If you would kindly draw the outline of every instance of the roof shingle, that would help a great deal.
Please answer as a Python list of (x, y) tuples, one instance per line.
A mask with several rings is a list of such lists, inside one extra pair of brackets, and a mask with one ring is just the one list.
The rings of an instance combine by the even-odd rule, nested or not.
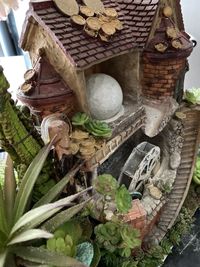
[(151, 28), (152, 23), (158, 4), (159, 0), (104, 0), (105, 7), (114, 7), (118, 12), (119, 18), (123, 23), (124, 27), (123, 30), (115, 35), (110, 43), (104, 43), (97, 39), (87, 36), (82, 30), (75, 27), (71, 24), (70, 18), (62, 14), (56, 7), (52, 1), (36, 3), (32, 3), (31, 11), (29, 12), (29, 16), (33, 16), (38, 23), (48, 31), (49, 29), (54, 35), (55, 39), (65, 53), (69, 56), (71, 61), (77, 68), (82, 69), (99, 61), (120, 54), (125, 53), (135, 48), (143, 49), (145, 45)]

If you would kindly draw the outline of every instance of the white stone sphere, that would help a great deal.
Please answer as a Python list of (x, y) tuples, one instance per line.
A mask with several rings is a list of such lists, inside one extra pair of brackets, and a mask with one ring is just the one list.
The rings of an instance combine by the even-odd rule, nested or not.
[(86, 82), (87, 92), (87, 98), (89, 107), (91, 114), (92, 117), (99, 120), (106, 120), (111, 118), (121, 111), (123, 99), (123, 95), (121, 87), (117, 81), (115, 79), (108, 75), (100, 73), (97, 74), (93, 74), (89, 76)]

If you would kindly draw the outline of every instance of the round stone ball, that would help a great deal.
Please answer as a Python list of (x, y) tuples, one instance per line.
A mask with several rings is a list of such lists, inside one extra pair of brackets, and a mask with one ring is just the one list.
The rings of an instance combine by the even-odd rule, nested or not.
[(111, 118), (114, 116), (121, 110), (122, 106), (123, 99), (123, 95), (121, 87), (117, 81), (112, 77), (108, 75), (101, 73), (97, 73), (99, 74), (93, 74), (89, 76), (86, 82), (87, 92), (87, 98), (89, 107), (91, 114), (92, 117), (99, 120), (106, 120)]

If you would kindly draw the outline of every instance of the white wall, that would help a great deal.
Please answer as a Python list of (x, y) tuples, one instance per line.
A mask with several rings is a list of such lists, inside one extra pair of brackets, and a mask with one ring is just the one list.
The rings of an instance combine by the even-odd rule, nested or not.
[(22, 26), (24, 22), (25, 18), (26, 11), (28, 10), (29, 4), (29, 0), (24, 0), (21, 2), (20, 3), (19, 9), (18, 9), (15, 11), (14, 11), (16, 23), (19, 34), (20, 36), (21, 34)]
[(184, 19), (185, 28), (187, 33), (189, 33), (194, 36), (198, 43), (189, 59), (190, 67), (190, 71), (186, 74), (185, 87), (185, 88), (189, 88), (193, 87), (200, 88), (200, 11), (200, 0), (181, 0)]

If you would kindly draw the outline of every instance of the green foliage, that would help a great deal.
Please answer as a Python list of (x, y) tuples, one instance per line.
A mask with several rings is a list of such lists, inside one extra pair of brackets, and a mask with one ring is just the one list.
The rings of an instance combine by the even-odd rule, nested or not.
[(60, 226), (56, 232), (55, 232), (54, 236), (55, 236), (57, 231), (61, 231), (62, 232), (66, 235), (70, 235), (72, 237), (73, 243), (78, 244), (80, 242), (82, 235), (83, 231), (80, 224), (77, 219), (73, 219), (69, 221)]
[(94, 120), (90, 119), (84, 126), (84, 127), (88, 132), (97, 137), (108, 138), (110, 138), (112, 135), (112, 130), (108, 125), (107, 123), (99, 121), (100, 120)]
[(99, 224), (99, 225), (95, 227), (94, 232), (96, 236), (96, 241), (99, 246), (103, 249), (110, 253), (115, 253), (123, 257), (130, 257), (132, 249), (140, 246), (141, 242), (140, 238), (139, 237), (139, 232), (131, 226), (127, 224), (118, 222), (108, 222), (104, 224)]
[(198, 185), (200, 185), (200, 157), (198, 157), (197, 160), (195, 168), (193, 175), (193, 182)]
[(131, 256), (127, 258), (123, 257), (121, 254), (113, 252), (112, 253), (108, 251), (102, 250), (102, 255), (101, 262), (100, 266), (109, 267), (122, 267), (120, 266), (127, 267), (158, 267), (162, 265), (164, 260), (165, 256), (171, 253), (172, 247), (177, 244), (178, 244), (182, 236), (188, 231), (191, 226), (193, 220), (190, 213), (188, 209), (182, 207), (182, 209), (175, 224), (164, 239), (163, 239), (159, 245), (153, 247), (148, 251), (139, 253), (142, 255), (136, 255), (136, 257)]
[(94, 257), (93, 258), (90, 266), (93, 267), (97, 267), (100, 261), (101, 257), (101, 252), (99, 246), (95, 243), (93, 243), (94, 255)]
[(77, 112), (72, 118), (72, 124), (75, 126), (80, 126), (82, 127), (91, 134), (95, 136), (95, 137), (110, 138), (112, 135), (112, 130), (107, 123), (98, 120), (94, 120), (91, 118), (85, 113)]
[[(37, 207), (27, 211), (34, 185), (44, 164), (52, 145), (53, 144), (49, 144), (40, 151), (31, 164), (25, 174), (17, 191), (13, 170), (12, 161), (8, 162), (5, 174), (7, 174), (3, 188), (0, 186), (0, 267), (2, 267), (6, 264), (6, 260), (13, 258), (15, 254), (23, 258), (23, 259), (39, 263), (45, 263), (49, 264), (49, 252), (45, 250), (41, 255), (40, 251), (33, 247), (28, 250), (25, 242), (43, 238), (48, 239), (53, 237), (53, 235), (45, 229), (36, 229), (43, 223), (47, 223), (49, 219), (54, 220), (54, 224), (59, 226), (69, 219), (83, 208), (87, 201), (75, 206), (73, 206), (67, 210), (61, 211), (67, 213), (63, 219), (59, 217), (59, 211), (65, 207), (71, 205), (72, 202), (81, 195), (84, 191), (79, 193), (59, 200), (53, 203), (51, 203), (63, 189), (63, 186), (67, 184), (71, 176), (71, 172), (67, 177), (64, 177), (64, 184), (62, 180), (52, 188), (50, 193), (42, 199)], [(57, 264), (52, 265), (59, 266), (84, 266), (75, 260), (70, 261), (69, 257), (61, 258), (74, 264), (70, 265), (60, 265), (59, 255), (55, 254)], [(59, 240), (57, 245), (61, 250), (64, 245)], [(68, 237), (67, 241), (70, 245), (70, 240)], [(24, 246), (19, 247), (19, 244), (24, 244)]]
[(172, 250), (172, 246), (173, 246), (171, 241), (166, 238), (162, 240), (160, 244), (161, 248), (162, 246), (163, 252), (166, 256), (167, 255), (170, 254)]
[(117, 189), (115, 197), (115, 202), (117, 206), (118, 211), (121, 213), (127, 213), (130, 209), (132, 206), (132, 200), (131, 196), (128, 191), (126, 187), (124, 186), (126, 185), (122, 185), (121, 187)]
[(108, 222), (104, 224), (99, 224), (99, 225), (95, 227), (94, 232), (96, 236), (96, 240), (101, 249), (102, 248), (103, 248), (111, 253), (113, 253), (120, 245), (122, 241), (122, 238), (120, 232), (119, 223), (109, 222)]
[[(31, 163), (34, 158), (43, 146), (43, 142), (40, 136), (34, 126), (33, 122), (27, 116), (27, 110), (24, 114), (12, 99), (10, 93), (8, 92), (9, 84), (1, 68), (0, 73), (0, 147), (4, 149), (8, 153), (12, 159), (20, 182), (21, 178), (22, 179), (28, 167)], [(50, 180), (53, 172), (53, 166), (50, 156), (43, 168), (40, 175), (37, 180), (37, 186), (33, 192), (33, 198), (36, 202), (41, 196), (43, 196), (53, 183), (55, 181)], [(44, 175), (46, 180), (47, 181), (43, 182)], [(41, 182), (39, 181), (41, 176)], [(49, 179), (49, 181), (46, 186), (46, 184)]]
[(101, 194), (107, 196), (109, 196), (114, 197), (119, 186), (116, 180), (112, 175), (108, 174), (104, 174), (99, 176), (94, 180), (94, 184), (93, 185), (95, 190)]
[(47, 249), (40, 247), (31, 247), (27, 246), (25, 247), (19, 246), (14, 248), (13, 247), (13, 252), (21, 258), (22, 258), (29, 263), (29, 264), (25, 266), (44, 267), (56, 266), (61, 267), (86, 267), (85, 265), (73, 258), (68, 256), (62, 255), (56, 252), (48, 251)]
[(200, 104), (200, 88), (193, 88), (186, 90), (185, 95), (185, 99), (189, 102), (193, 104)]
[(45, 246), (48, 250), (53, 252), (57, 252), (63, 255), (70, 256), (75, 258), (86, 265), (86, 266), (90, 266), (94, 256), (94, 250), (93, 246), (89, 241), (88, 243), (89, 238), (85, 237), (83, 237), (83, 231), (82, 227), (85, 227), (85, 220), (84, 220), (80, 218), (80, 222), (79, 223), (78, 219), (73, 219), (65, 223), (58, 228), (54, 233), (54, 234), (53, 238), (48, 239)]
[(119, 186), (118, 182), (116, 180), (112, 175), (108, 174), (102, 174), (95, 179), (93, 185), (95, 190), (106, 198), (108, 195), (111, 199), (110, 200), (115, 202), (117, 210), (120, 213), (127, 213), (132, 206), (132, 199), (130, 194), (126, 188), (125, 185)]
[(140, 234), (138, 230), (134, 229), (131, 225), (127, 224), (122, 224), (124, 225), (120, 227), (120, 230), (124, 245), (124, 247), (133, 248), (139, 247), (141, 244), (140, 238)]
[(3, 186), (4, 180), (4, 175), (5, 163), (5, 159), (0, 158), (0, 185)]
[(61, 233), (60, 231), (59, 234), (55, 232), (54, 237), (47, 240), (47, 242), (46, 246), (49, 251), (57, 252), (63, 255), (74, 257), (76, 254), (76, 245), (73, 241), (71, 236), (67, 234), (63, 236), (64, 235), (60, 235)]
[(84, 113), (79, 112), (75, 114), (72, 118), (72, 124), (76, 126), (82, 126), (89, 121), (89, 116), (85, 113)]
[(100, 266), (113, 267), (137, 267), (138, 265), (138, 261), (134, 260), (132, 257), (128, 258), (124, 258), (113, 253), (109, 253), (107, 251), (101, 259)]

